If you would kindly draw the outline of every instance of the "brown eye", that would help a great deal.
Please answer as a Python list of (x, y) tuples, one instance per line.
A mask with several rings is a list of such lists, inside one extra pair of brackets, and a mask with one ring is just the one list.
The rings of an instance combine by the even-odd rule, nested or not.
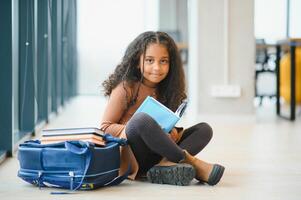
[(147, 64), (151, 64), (155, 61), (152, 59), (145, 59), (145, 61)]
[(170, 62), (166, 59), (162, 60), (159, 62), (162, 64), (168, 64)]

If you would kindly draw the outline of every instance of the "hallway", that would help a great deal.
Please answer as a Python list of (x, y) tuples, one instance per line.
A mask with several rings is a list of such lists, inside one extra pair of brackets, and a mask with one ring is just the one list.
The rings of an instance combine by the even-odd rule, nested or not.
[[(24, 182), (16, 176), (18, 168), (17, 154), (12, 158), (8, 158), (5, 162), (0, 165), (0, 200), (15, 199), (38, 199), (42, 200), (51, 199), (124, 199), (171, 199), (175, 200), (192, 199), (209, 199), (214, 200), (227, 199), (231, 200), (238, 199), (286, 199), (295, 200), (300, 199), (301, 173), (301, 159), (300, 155), (301, 149), (301, 136), (300, 132), (301, 126), (300, 116), (294, 123), (277, 118), (266, 120), (267, 112), (263, 111), (258, 114), (256, 119), (249, 117), (228, 116), (227, 118), (209, 117), (207, 121), (212, 125), (214, 132), (214, 136), (208, 147), (197, 156), (210, 162), (218, 162), (224, 165), (226, 169), (224, 176), (220, 183), (214, 187), (199, 184), (195, 181), (189, 186), (184, 187), (176, 186), (151, 184), (146, 182), (139, 182), (125, 181), (119, 186), (104, 188), (93, 191), (84, 191), (69, 195), (50, 195), (50, 191), (56, 191), (55, 189), (47, 188), (38, 189)], [(70, 101), (57, 117), (53, 118), (52, 120), (45, 128), (79, 127), (88, 126), (98, 126), (105, 103), (105, 99), (99, 96), (79, 96)], [(185, 116), (181, 123), (182, 125), (189, 126), (195, 123)], [(198, 120), (207, 119), (204, 115)]]

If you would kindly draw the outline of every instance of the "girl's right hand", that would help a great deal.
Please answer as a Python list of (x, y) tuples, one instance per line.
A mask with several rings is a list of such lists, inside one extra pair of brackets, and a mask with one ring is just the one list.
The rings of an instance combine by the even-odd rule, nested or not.
[(174, 142), (177, 142), (179, 139), (179, 135), (176, 128), (173, 128), (168, 135), (170, 139), (171, 138)]

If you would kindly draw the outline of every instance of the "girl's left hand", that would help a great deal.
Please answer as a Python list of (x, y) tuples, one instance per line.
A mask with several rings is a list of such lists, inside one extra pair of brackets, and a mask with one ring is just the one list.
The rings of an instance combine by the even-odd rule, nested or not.
[(179, 135), (176, 128), (173, 128), (168, 135), (174, 142), (178, 141), (179, 137)]

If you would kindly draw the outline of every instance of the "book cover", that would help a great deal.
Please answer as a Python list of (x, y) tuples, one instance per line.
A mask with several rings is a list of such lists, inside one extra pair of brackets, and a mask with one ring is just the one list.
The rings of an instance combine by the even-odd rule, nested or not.
[(135, 113), (135, 114), (141, 112), (147, 113), (149, 115), (160, 125), (164, 132), (169, 133), (176, 124), (179, 121), (185, 110), (187, 105), (187, 101), (184, 101), (178, 108), (176, 112), (171, 111), (171, 110), (161, 103), (152, 97), (148, 96), (143, 102), (140, 106)]
[[(64, 140), (41, 140), (41, 144), (51, 144), (61, 142), (67, 141), (71, 141), (80, 140), (78, 139), (70, 138), (72, 139)], [(105, 146), (105, 142), (104, 141), (100, 141), (92, 138), (89, 138), (85, 139), (80, 139), (81, 141), (85, 141), (93, 143), (96, 145), (103, 146)]]
[(87, 127), (83, 128), (72, 128), (54, 129), (50, 129), (42, 130), (42, 136), (49, 137), (47, 136), (52, 136), (69, 135), (78, 135), (89, 134), (93, 134), (101, 137), (103, 134), (103, 133), (100, 129), (92, 127)]
[(42, 144), (47, 144), (71, 140), (77, 140), (88, 141), (98, 145), (105, 145), (105, 141), (103, 139), (103, 133), (100, 129), (91, 127), (86, 127), (88, 128), (75, 128), (55, 129), (47, 129), (42, 131), (42, 136), (40, 140)]

